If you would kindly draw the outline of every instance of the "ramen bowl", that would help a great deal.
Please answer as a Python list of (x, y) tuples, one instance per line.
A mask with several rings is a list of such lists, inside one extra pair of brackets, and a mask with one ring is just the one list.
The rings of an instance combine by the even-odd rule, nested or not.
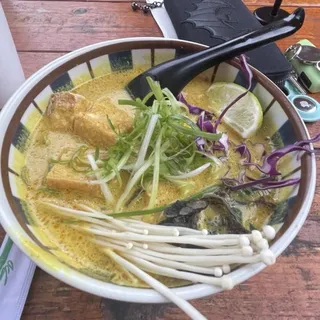
[[(85, 47), (68, 54), (50, 63), (34, 74), (15, 92), (2, 111), (0, 117), (0, 148), (1, 152), (0, 173), (0, 220), (2, 225), (17, 246), (41, 268), (53, 276), (77, 288), (102, 297), (131, 302), (148, 303), (159, 303), (166, 302), (165, 298), (154, 290), (122, 286), (103, 281), (96, 277), (88, 275), (83, 269), (72, 267), (68, 260), (64, 259), (42, 240), (28, 211), (28, 205), (25, 198), (26, 190), (21, 178), (27, 142), (35, 127), (43, 115), (51, 95), (60, 90), (73, 87), (91, 79), (113, 72), (125, 72), (140, 64), (149, 67), (187, 53), (202, 50), (207, 47), (196, 43), (158, 38), (131, 38), (104, 42)], [(272, 224), (279, 230), (270, 248), (276, 256), (280, 255), (295, 237), (302, 226), (310, 209), (314, 195), (316, 180), (316, 164), (314, 155), (306, 155), (299, 159), (293, 154), (286, 174), (288, 178), (301, 177), (301, 183), (293, 189), (287, 199), (287, 214), (284, 220), (280, 218)], [(282, 91), (271, 81), (257, 70), (253, 69), (254, 79), (251, 91), (257, 96), (262, 106), (265, 122), (272, 124), (269, 134), (271, 140), (275, 145), (281, 140), (285, 146), (300, 140), (310, 138), (305, 125)], [(245, 79), (241, 72), (237, 61), (229, 61), (213, 67), (200, 75), (214, 82), (232, 82), (245, 86)], [(179, 296), (187, 300), (203, 297), (219, 292), (221, 288), (203, 284), (193, 284), (171, 289)], [(239, 284), (261, 271), (266, 266), (261, 263), (240, 266), (230, 274), (234, 283)]]

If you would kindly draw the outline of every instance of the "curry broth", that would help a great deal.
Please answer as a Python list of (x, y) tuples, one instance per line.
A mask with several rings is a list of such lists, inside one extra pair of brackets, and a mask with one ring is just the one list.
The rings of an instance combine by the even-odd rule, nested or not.
[[(106, 204), (104, 198), (82, 191), (75, 191), (70, 189), (60, 190), (46, 187), (46, 179), (48, 172), (50, 159), (58, 158), (62, 151), (68, 149), (75, 149), (87, 144), (85, 140), (74, 134), (55, 131), (44, 117), (37, 126), (32, 136), (27, 152), (25, 165), (29, 174), (29, 184), (27, 194), (27, 199), (34, 224), (50, 239), (51, 251), (66, 263), (94, 277), (122, 285), (135, 286), (146, 286), (142, 282), (111, 261), (106, 254), (100, 251), (99, 247), (91, 242), (88, 236), (72, 227), (72, 219), (63, 218), (59, 217), (43, 205), (42, 201), (48, 201), (62, 206), (76, 208), (79, 203), (98, 209), (113, 210), (110, 206)], [(132, 71), (117, 74), (113, 73), (91, 80), (73, 89), (72, 92), (83, 96), (93, 102), (98, 102), (107, 109), (111, 101), (115, 106), (119, 98), (129, 98), (123, 89), (126, 83), (142, 71), (140, 68)], [(225, 166), (219, 169), (213, 168), (207, 170), (192, 180), (194, 184), (192, 190), (183, 191), (176, 185), (168, 181), (160, 183), (156, 206), (165, 205), (202, 189), (206, 186), (217, 184), (228, 168)], [(209, 105), (205, 92), (210, 85), (208, 81), (198, 77), (189, 84), (185, 89), (186, 96), (189, 101), (204, 108)], [(269, 210), (262, 210), (248, 213), (247, 222), (260, 227), (271, 213)], [(237, 153), (230, 151), (228, 162), (231, 167), (230, 175), (235, 176), (239, 174), (238, 164), (240, 157)], [(270, 123), (268, 127), (263, 125), (259, 132), (250, 140), (253, 142), (264, 142), (270, 128)], [(121, 188), (115, 179), (108, 183), (115, 198), (120, 196), (124, 188), (126, 177), (124, 176), (124, 182)], [(145, 208), (148, 199), (142, 197), (137, 201), (133, 201), (128, 207), (128, 211)], [(231, 129), (221, 125), (221, 131), (227, 131), (230, 139), (237, 144), (242, 141)], [(175, 286), (187, 283), (164, 277), (155, 276), (170, 286)], [(143, 217), (145, 221), (152, 223), (158, 223), (162, 217), (159, 213)], [(134, 111), (129, 107), (120, 107), (130, 114)], [(277, 191), (271, 195), (275, 198), (280, 197), (280, 193)], [(253, 161), (258, 161), (253, 149), (252, 149)], [(64, 259), (67, 255), (68, 259)]]

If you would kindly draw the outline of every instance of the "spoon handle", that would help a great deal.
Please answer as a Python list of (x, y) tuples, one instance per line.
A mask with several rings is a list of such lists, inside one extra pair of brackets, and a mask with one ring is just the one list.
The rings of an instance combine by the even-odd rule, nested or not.
[(155, 80), (159, 81), (162, 87), (168, 87), (174, 95), (178, 95), (185, 86), (197, 75), (211, 67), (226, 60), (233, 58), (245, 52), (272, 42), (288, 36), (294, 33), (300, 29), (304, 21), (305, 13), (304, 8), (298, 8), (291, 14), (285, 18), (240, 36), (217, 46), (213, 47), (194, 53), (186, 55), (158, 65), (146, 72), (144, 76), (150, 76)]

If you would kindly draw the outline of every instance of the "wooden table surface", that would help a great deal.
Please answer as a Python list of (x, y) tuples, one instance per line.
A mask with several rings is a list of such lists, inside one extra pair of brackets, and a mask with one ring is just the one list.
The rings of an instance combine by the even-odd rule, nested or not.
[[(139, 12), (132, 12), (129, 0), (123, 0), (85, 0), (55, 1), (3, 0), (2, 2), (25, 73), (27, 77), (47, 63), (68, 52), (86, 45), (105, 40), (117, 38), (139, 36), (162, 36), (160, 31), (151, 15), (146, 16)], [(216, 320), (224, 319), (251, 320), (320, 319), (320, 175), (313, 205), (307, 220), (297, 237), (275, 264), (233, 290), (191, 302), (209, 319)], [(23, 319), (78, 319), (137, 320), (170, 319), (180, 320), (188, 318), (172, 304), (152, 305), (126, 304), (105, 299), (82, 292), (63, 283), (37, 268), (23, 314)], [(282, 50), (302, 38), (307, 38), (320, 48), (320, 0), (284, 0), (285, 8), (290, 11), (298, 5), (306, 7), (306, 23), (297, 34), (277, 43)], [(248, 0), (244, 1), (252, 11), (258, 6), (272, 3), (272, 0)], [(312, 136), (320, 131), (320, 124), (312, 124), (307, 126)], [(4, 236), (4, 231), (0, 228), (0, 242)], [(320, 101), (320, 94), (313, 96)]]

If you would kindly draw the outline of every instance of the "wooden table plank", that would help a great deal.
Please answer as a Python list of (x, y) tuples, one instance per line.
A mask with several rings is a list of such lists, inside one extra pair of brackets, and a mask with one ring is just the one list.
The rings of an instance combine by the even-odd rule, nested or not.
[[(151, 15), (144, 15), (138, 12), (133, 12), (127, 3), (80, 2), (32, 1), (11, 1), (5, 0), (3, 4), (15, 41), (18, 51), (70, 51), (96, 42), (118, 38), (140, 36), (161, 36), (160, 30), (153, 19)], [(304, 26), (298, 33), (284, 40), (280, 43), (281, 48), (283, 49), (303, 38), (307, 38), (318, 46), (320, 46), (320, 39), (317, 35), (317, 28), (320, 24), (320, 7), (318, 8), (306, 8), (306, 14), (307, 18)], [(250, 10), (254, 10), (257, 6), (249, 6)], [(123, 23), (124, 19), (131, 22), (129, 24)]]
[(19, 52), (19, 56), (25, 75), (26, 79), (27, 78), (42, 67), (49, 63), (50, 62), (58, 58), (64, 54), (63, 52), (56, 53), (50, 52)]
[(96, 320), (101, 319), (102, 315), (99, 306), (101, 298), (83, 292), (75, 289), (59, 281), (52, 281), (52, 277), (40, 269), (37, 269), (33, 280), (29, 296), (28, 297), (28, 301), (32, 301), (34, 302), (25, 309), (23, 319), (35, 319), (39, 320), (46, 319), (84, 319), (87, 315), (91, 315), (88, 319)]
[[(48, 2), (26, 1), (22, 2), (6, 1), (3, 4), (5, 12), (15, 40), (17, 49), (25, 51), (70, 51), (97, 42), (118, 38), (144, 36), (162, 36), (151, 15), (145, 16), (139, 13), (133, 12), (128, 4), (124, 3), (110, 3), (94, 2), (90, 3), (78, 2), (56, 2), (52, 1)], [(132, 22), (129, 24), (123, 24), (124, 20)]]

